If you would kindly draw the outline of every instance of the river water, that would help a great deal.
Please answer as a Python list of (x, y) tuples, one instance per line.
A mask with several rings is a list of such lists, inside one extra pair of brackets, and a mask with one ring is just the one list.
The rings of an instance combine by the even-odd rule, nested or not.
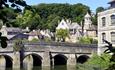
[[(61, 65), (61, 66), (47, 67), (41, 67), (37, 66), (39, 67), (34, 67), (31, 69), (32, 68), (23, 69), (12, 69), (14, 70), (104, 70), (98, 67), (93, 67), (93, 68), (90, 66), (82, 66), (84, 65), (77, 67), (79, 66), (71, 66)], [(12, 70), (11, 68), (7, 68), (6, 70)], [(79, 69), (79, 67), (80, 67), (80, 68)]]
[[(28, 69), (30, 68), (24, 69), (13, 69), (16, 70), (76, 70), (76, 66), (70, 66), (62, 65), (60, 66), (48, 67), (38, 67), (40, 66), (36, 67), (33, 67), (33, 69)], [(7, 68), (6, 70), (13, 70), (11, 68)]]

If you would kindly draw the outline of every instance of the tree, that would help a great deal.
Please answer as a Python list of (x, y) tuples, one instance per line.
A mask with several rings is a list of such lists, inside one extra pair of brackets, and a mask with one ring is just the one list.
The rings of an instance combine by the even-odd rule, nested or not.
[(56, 36), (59, 42), (60, 41), (65, 42), (66, 37), (69, 37), (69, 31), (66, 29), (60, 29), (56, 30)]
[[(26, 4), (27, 3), (23, 0), (0, 0), (0, 9), (3, 9), (5, 7), (9, 8), (11, 6), (12, 7), (13, 7), (16, 12), (21, 12), (21, 8), (18, 6), (24, 6), (22, 7), (30, 8), (30, 6)], [(10, 2), (11, 4), (12, 5), (9, 4)], [(9, 2), (9, 3), (8, 4), (8, 2)], [(10, 5), (10, 6), (9, 6), (9, 5)]]
[(72, 20), (79, 23), (83, 20), (83, 19), (86, 13), (89, 12), (90, 14), (89, 10), (90, 11), (89, 7), (80, 3), (76, 4), (75, 4), (71, 6), (72, 12), (71, 10)]
[(97, 16), (96, 14), (93, 18), (92, 16), (92, 23), (95, 25), (97, 25)]
[(101, 12), (105, 10), (103, 7), (99, 7), (96, 9), (96, 13), (97, 13)]
[(6, 26), (14, 26), (14, 23), (13, 23), (17, 15), (17, 13), (12, 10), (14, 9), (10, 8), (3, 8), (5, 9), (1, 9), (0, 12), (1, 17), (0, 18)]
[[(26, 9), (32, 10), (32, 8), (29, 5), (26, 4), (26, 2), (24, 0), (0, 0), (0, 11), (2, 13), (2, 15), (0, 15), (0, 19), (2, 19), (4, 23), (4, 21), (8, 21), (7, 16), (5, 17), (5, 16), (7, 13), (10, 15), (10, 13), (3, 11), (3, 9), (7, 9), (8, 8), (14, 10), (15, 12), (21, 12), (22, 11), (20, 7), (20, 6), (25, 7)], [(12, 13), (11, 14), (12, 14)], [(10, 21), (11, 21), (11, 20)]]
[(48, 16), (48, 22), (47, 20), (48, 28), (49, 28), (51, 32), (55, 32), (55, 30), (58, 24), (58, 22), (60, 19), (60, 17), (54, 14), (50, 14), (52, 15)]
[(58, 4), (54, 3), (50, 4), (45, 4), (41, 3), (43, 4), (39, 4), (35, 6), (33, 6), (33, 7), (40, 16), (41, 18), (41, 24), (39, 26), (40, 29), (48, 29), (48, 28), (52, 31), (54, 32), (55, 31), (55, 27), (57, 26), (58, 21), (62, 19), (62, 18), (65, 19), (69, 19), (73, 22), (77, 22), (80, 23), (81, 21), (82, 20), (83, 20), (85, 14), (89, 11), (90, 11), (90, 8), (87, 6), (80, 3), (71, 5), (72, 4), (66, 4), (68, 3), (62, 4)]
[(24, 14), (23, 15), (21, 14), (18, 15), (16, 19), (16, 25), (20, 26), (22, 28), (26, 28), (27, 26), (31, 29), (29, 30), (37, 29), (37, 28), (40, 23), (40, 17), (37, 13), (33, 13), (33, 12), (29, 10), (25, 10)]

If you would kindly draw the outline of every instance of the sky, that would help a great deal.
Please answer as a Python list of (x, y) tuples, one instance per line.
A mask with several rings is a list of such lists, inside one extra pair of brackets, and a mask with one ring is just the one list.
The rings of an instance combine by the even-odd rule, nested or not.
[(94, 11), (95, 13), (96, 8), (101, 6), (106, 8), (110, 5), (108, 4), (107, 3), (111, 0), (26, 0), (27, 4), (30, 5), (36, 5), (42, 3), (47, 3), (45, 4), (49, 3), (47, 4), (52, 3), (65, 3), (74, 4), (81, 3), (86, 5), (89, 6), (93, 13)]

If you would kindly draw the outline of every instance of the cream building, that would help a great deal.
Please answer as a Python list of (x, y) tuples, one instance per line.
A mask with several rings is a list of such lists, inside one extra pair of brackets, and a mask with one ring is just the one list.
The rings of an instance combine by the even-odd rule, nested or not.
[(97, 26), (96, 26), (92, 24), (91, 16), (87, 11), (87, 13), (84, 17), (84, 28), (83, 26), (84, 32), (83, 30), (84, 36), (92, 37), (90, 38), (96, 39), (97, 35)]
[(102, 39), (104, 39), (112, 43), (114, 47), (115, 45), (115, 0), (111, 0), (113, 1), (109, 2), (110, 6), (108, 9), (102, 12), (98, 13), (98, 54), (99, 54), (103, 53), (106, 48), (104, 46), (106, 45)]
[(65, 29), (69, 30), (69, 38), (66, 38), (66, 41), (69, 42), (73, 42), (73, 43), (77, 42), (77, 38), (81, 37), (82, 30), (81, 32), (82, 28), (81, 27), (78, 23), (74, 22), (70, 22), (72, 21), (68, 19), (66, 20), (62, 19), (61, 21), (56, 28), (56, 30), (61, 29)]

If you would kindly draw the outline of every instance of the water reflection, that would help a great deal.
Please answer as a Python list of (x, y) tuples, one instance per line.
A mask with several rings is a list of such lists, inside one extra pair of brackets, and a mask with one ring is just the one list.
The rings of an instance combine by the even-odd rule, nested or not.
[(76, 70), (76, 66), (70, 66), (62, 65), (58, 65), (60, 66), (48, 67), (41, 67), (43, 68), (39, 67), (34, 67), (33, 70)]
[[(70, 66), (62, 65), (58, 65), (60, 66), (49, 67), (51, 66), (46, 66), (42, 67), (38, 66), (33, 67), (33, 69), (28, 69), (30, 68), (24, 69), (20, 68), (22, 69), (13, 69), (13, 70), (76, 70), (76, 66)], [(12, 69), (13, 68), (6, 68), (6, 70), (12, 70)]]
[(35, 68), (34, 66), (32, 70), (41, 70), (43, 69), (39, 66), (35, 66)]
[[(6, 70), (12, 70), (12, 68), (6, 68)], [(3, 70), (5, 70), (4, 68)]]
[(55, 67), (51, 69), (53, 70), (67, 70), (67, 66), (66, 65), (63, 65), (59, 66), (53, 66)]

